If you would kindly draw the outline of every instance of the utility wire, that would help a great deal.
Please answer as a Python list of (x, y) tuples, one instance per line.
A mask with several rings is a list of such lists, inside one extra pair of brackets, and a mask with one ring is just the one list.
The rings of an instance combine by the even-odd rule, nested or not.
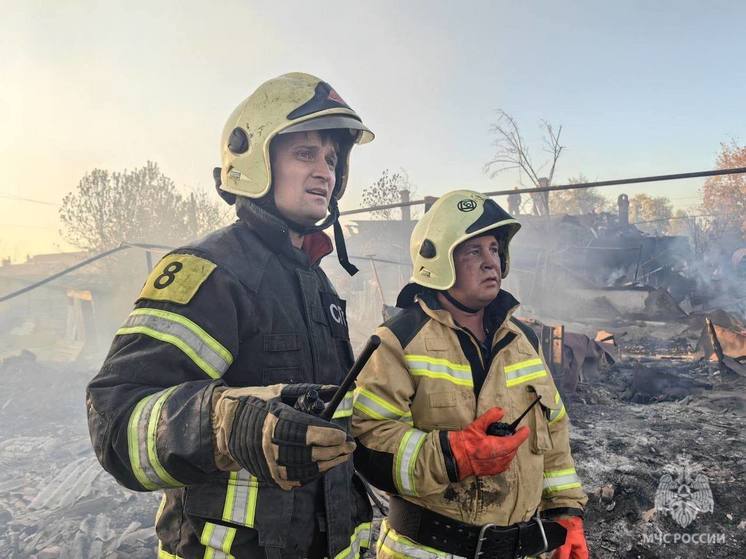
[(60, 204), (56, 203), (38, 200), (7, 194), (0, 193), (0, 198), (9, 199), (18, 201), (22, 201), (44, 205), (54, 206), (55, 207), (59, 207)]
[[(482, 193), (486, 196), (492, 196), (516, 194), (559, 191), (610, 186), (685, 179), (746, 173), (746, 167), (664, 175), (660, 175), (632, 178), (553, 186), (492, 191)], [(425, 199), (402, 202), (349, 210), (339, 212), (341, 216), (412, 206), (425, 204)]]
[[(101, 259), (109, 256), (120, 251), (132, 248), (138, 248), (146, 250), (159, 250), (166, 251), (173, 250), (175, 247), (165, 245), (146, 243), (136, 243), (122, 242), (119, 246), (93, 256), (63, 270), (8, 294), (0, 296), (0, 303), (16, 297), (46, 284), (56, 279)], [(402, 266), (409, 266), (409, 264), (397, 261), (365, 256), (365, 257), (350, 255), (350, 259), (355, 259), (373, 261)]]
[(719, 217), (734, 214), (722, 213), (718, 213), (714, 214), (702, 214), (679, 216), (641, 221), (630, 223), (633, 225), (652, 223), (657, 222), (677, 220), (694, 218), (703, 217)]
[(156, 249), (170, 250), (173, 248), (162, 245), (138, 243), (132, 243), (122, 242), (119, 246), (86, 259), (61, 271), (6, 295), (0, 296), (0, 303), (37, 288), (71, 272), (86, 266), (98, 260), (109, 256), (117, 252), (131, 248)]

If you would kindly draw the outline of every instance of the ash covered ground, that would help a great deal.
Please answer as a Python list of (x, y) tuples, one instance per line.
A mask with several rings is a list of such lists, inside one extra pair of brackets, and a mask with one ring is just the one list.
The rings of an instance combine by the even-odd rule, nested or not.
[[(601, 374), (599, 382), (581, 385), (569, 411), (573, 423), (572, 445), (577, 467), (589, 497), (586, 513), (587, 534), (592, 558), (740, 558), (746, 545), (746, 506), (743, 501), (746, 490), (743, 431), (745, 379), (713, 369), (708, 364), (662, 360), (647, 363), (630, 356)], [(684, 463), (690, 464), (707, 479), (712, 495), (712, 512), (701, 512), (684, 528), (667, 512), (656, 509), (656, 497), (662, 476), (671, 471), (674, 480)], [(668, 385), (646, 392), (633, 388), (641, 375), (654, 375), (667, 374)], [(671, 394), (666, 394), (668, 386), (675, 386)], [(697, 540), (720, 543), (693, 543)]]
[[(702, 361), (679, 358), (645, 358), (640, 352), (652, 353), (650, 347), (632, 346), (622, 348), (622, 358), (589, 381), (580, 384), (574, 396), (565, 397), (573, 424), (572, 441), (577, 465), (590, 499), (585, 516), (591, 555), (596, 558), (729, 558), (742, 556), (746, 543), (746, 518), (743, 438), (745, 379)], [(84, 387), (95, 372), (94, 367), (43, 364), (28, 354), (6, 360), (0, 366), (2, 390), (0, 404), (0, 557), (49, 559), (88, 557), (153, 557), (156, 544), (153, 523), (159, 494), (135, 493), (121, 487), (98, 466), (90, 446), (85, 420)], [(661, 477), (684, 460), (707, 478), (713, 499), (712, 512), (702, 512), (684, 529), (668, 513), (654, 508)], [(705, 534), (720, 543), (684, 543), (680, 539)], [(656, 352), (672, 354), (671, 348), (655, 348)]]

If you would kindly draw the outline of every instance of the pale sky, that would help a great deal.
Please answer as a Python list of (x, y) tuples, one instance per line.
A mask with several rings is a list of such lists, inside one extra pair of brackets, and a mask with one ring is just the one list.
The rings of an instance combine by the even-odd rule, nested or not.
[[(566, 146), (554, 180), (557, 185), (581, 173), (595, 180), (713, 169), (720, 142), (746, 140), (746, 39), (743, 32), (746, 9), (744, 2), (637, 1), (617, 2), (461, 2), (429, 1), (322, 2), (84, 1), (0, 0), (0, 256), (21, 260), (28, 254), (68, 249), (57, 234), (59, 224), (56, 205), (92, 168), (123, 170), (153, 160), (184, 189), (211, 188), (211, 168), (219, 163), (218, 140), (225, 120), (235, 106), (264, 80), (289, 71), (311, 72), (332, 84), (377, 135), (374, 143), (353, 150), (350, 184), (341, 208), (359, 208), (361, 189), (375, 180), (384, 168), (406, 168), (421, 197), (463, 187), (484, 191), (517, 185), (516, 174), (491, 179), (481, 171), (493, 150), (489, 128), (498, 107), (512, 113), (540, 161), (540, 118), (563, 125), (562, 143)], [(622, 191), (670, 196), (678, 208), (695, 206), (702, 179), (602, 190), (613, 199)], [(48, 202), (44, 206), (12, 197)]]

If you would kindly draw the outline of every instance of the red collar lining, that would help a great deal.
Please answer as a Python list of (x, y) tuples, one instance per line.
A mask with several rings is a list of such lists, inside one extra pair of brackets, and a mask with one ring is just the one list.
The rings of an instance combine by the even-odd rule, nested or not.
[(331, 240), (327, 235), (320, 231), (318, 231), (304, 236), (302, 246), (301, 248), (308, 257), (310, 264), (313, 265), (317, 264), (321, 259), (333, 251), (333, 245)]

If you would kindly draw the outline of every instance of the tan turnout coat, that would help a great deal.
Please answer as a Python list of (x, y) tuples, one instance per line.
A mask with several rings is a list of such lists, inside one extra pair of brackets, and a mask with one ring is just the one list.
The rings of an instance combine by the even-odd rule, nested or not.
[[(519, 304), (509, 293), (502, 291), (487, 310), (495, 323), (491, 344), (493, 356), (479, 394), (475, 395), (472, 367), (483, 361), (477, 341), (455, 323), (450, 313), (441, 308), (432, 294), (418, 296), (417, 302), (376, 330), (382, 341), (358, 379), (353, 412), (353, 431), (357, 439), (356, 466), (377, 486), (430, 510), (472, 525), (491, 523), (504, 526), (527, 520), (538, 510), (573, 508), (582, 509), (587, 500), (576, 472), (569, 445), (569, 422), (565, 409), (548, 368), (521, 327), (511, 316)], [(497, 405), (505, 410), (504, 422), (512, 422), (535, 398), (535, 393), (542, 396), (541, 403), (534, 407), (522, 423), (532, 429), (528, 441), (520, 447), (508, 470), (496, 476), (467, 478), (462, 481), (451, 481), (441, 447), (440, 431), (460, 430), (489, 409)], [(413, 542), (397, 534), (384, 523), (378, 550), (380, 558), (411, 554)]]

